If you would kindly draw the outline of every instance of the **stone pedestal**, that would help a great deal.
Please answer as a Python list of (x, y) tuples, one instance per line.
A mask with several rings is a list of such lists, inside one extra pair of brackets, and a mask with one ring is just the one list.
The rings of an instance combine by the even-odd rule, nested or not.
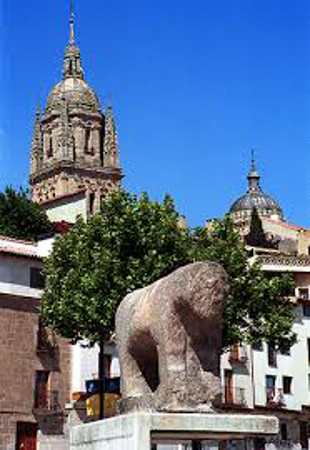
[(278, 421), (276, 417), (262, 415), (240, 414), (192, 414), (182, 413), (178, 414), (148, 413), (132, 413), (134, 414), (123, 415), (89, 424), (73, 427), (70, 434), (70, 450), (152, 450), (152, 444), (158, 444), (158, 448), (166, 442), (178, 444), (207, 440), (222, 441), (230, 439), (246, 439), (251, 437), (256, 438), (278, 434)]

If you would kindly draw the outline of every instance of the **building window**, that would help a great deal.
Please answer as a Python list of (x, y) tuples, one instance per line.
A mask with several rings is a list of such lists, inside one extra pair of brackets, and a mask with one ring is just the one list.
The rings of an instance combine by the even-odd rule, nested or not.
[(225, 382), (224, 389), (225, 389), (224, 393), (225, 397), (224, 400), (226, 404), (233, 404), (234, 402), (233, 382), (233, 374), (232, 370), (226, 369), (225, 368), (224, 375), (224, 384)]
[(279, 349), (281, 354), (285, 356), (290, 356), (291, 354), (291, 348), (289, 347), (284, 346)]
[(280, 427), (281, 433), (281, 440), (286, 441), (287, 441), (288, 437), (287, 430), (287, 425), (286, 423), (282, 423)]
[(268, 361), (268, 365), (272, 367), (277, 367), (277, 355), (274, 344), (270, 343), (267, 345)]
[(307, 288), (298, 288), (297, 291), (298, 298), (302, 299), (303, 300), (309, 300), (309, 289)]
[(43, 289), (45, 285), (45, 282), (43, 274), (42, 269), (37, 267), (30, 267), (30, 287), (32, 288), (39, 289)]
[(34, 408), (41, 409), (48, 409), (48, 392), (49, 372), (47, 371), (36, 371), (35, 385), (35, 389)]
[(38, 425), (33, 423), (17, 422), (16, 427), (16, 449), (36, 449), (37, 447), (37, 431)]
[(292, 392), (292, 377), (288, 376), (283, 376), (283, 393), (286, 394), (291, 394)]
[(307, 304), (303, 305), (303, 315), (306, 317), (310, 317), (310, 304)]
[(85, 154), (89, 154), (92, 155), (94, 154), (93, 148), (91, 144), (91, 130), (90, 128), (86, 128), (85, 133), (85, 148), (84, 150)]
[(262, 351), (263, 349), (263, 345), (262, 341), (257, 342), (253, 343), (252, 344), (252, 349), (258, 351)]
[(276, 377), (272, 375), (266, 375), (266, 391), (267, 403), (268, 403), (274, 400), (275, 395), (275, 391)]
[(90, 193), (89, 196), (89, 210), (90, 214), (93, 214), (94, 212), (95, 197), (95, 193)]

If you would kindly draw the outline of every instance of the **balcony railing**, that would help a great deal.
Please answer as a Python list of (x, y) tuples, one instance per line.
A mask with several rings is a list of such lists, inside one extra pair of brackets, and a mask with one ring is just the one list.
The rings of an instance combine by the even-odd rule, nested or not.
[(59, 400), (59, 392), (55, 390), (44, 390), (42, 389), (41, 391), (37, 391), (35, 394), (34, 405), (33, 409), (39, 412), (58, 412), (62, 409)]
[(267, 386), (266, 391), (266, 404), (267, 406), (280, 408), (286, 406), (285, 399), (283, 393), (283, 389), (277, 388), (268, 388)]
[(245, 393), (245, 389), (243, 388), (237, 387), (225, 386), (223, 387), (222, 398), (222, 403), (223, 405), (232, 406), (239, 406), (246, 407), (247, 405)]

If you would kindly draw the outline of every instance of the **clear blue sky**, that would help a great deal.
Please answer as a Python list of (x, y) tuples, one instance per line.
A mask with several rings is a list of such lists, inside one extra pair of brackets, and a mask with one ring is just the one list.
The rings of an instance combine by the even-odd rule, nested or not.
[[(116, 113), (126, 187), (135, 192), (148, 191), (152, 198), (159, 199), (167, 192), (173, 196), (180, 211), (187, 216), (190, 225), (202, 225), (207, 218), (221, 216), (245, 189), (251, 148), (255, 148), (264, 190), (278, 199), (288, 219), (297, 224), (310, 226), (309, 77), (309, 12), (310, 0), (130, 0), (75, 0), (77, 39), (80, 46), (86, 78), (98, 94), (104, 107), (109, 95), (112, 99)], [(62, 57), (68, 38), (68, 18), (69, 0), (0, 0), (0, 55), (0, 191), (7, 184), (26, 186), (28, 177), (29, 150), (36, 104), (44, 106), (49, 91), (61, 77)]]

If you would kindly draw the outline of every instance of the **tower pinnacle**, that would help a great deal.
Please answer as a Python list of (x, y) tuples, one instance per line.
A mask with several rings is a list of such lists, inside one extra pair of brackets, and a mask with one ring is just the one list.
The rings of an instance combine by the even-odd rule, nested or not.
[(70, 0), (70, 28), (69, 45), (68, 45), (65, 53), (64, 62), (63, 72), (64, 78), (76, 78), (83, 79), (84, 75), (81, 63), (80, 52), (78, 47), (75, 42), (75, 21), (73, 0)]

